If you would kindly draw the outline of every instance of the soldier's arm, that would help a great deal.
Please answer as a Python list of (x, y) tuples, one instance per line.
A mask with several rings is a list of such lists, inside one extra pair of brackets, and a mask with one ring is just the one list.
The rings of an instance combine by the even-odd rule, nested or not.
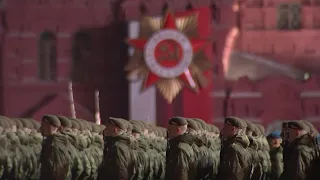
[(120, 180), (126, 180), (131, 179), (129, 171), (131, 167), (132, 163), (131, 165), (132, 158), (130, 154), (129, 150), (117, 149), (116, 155), (115, 159), (116, 157), (115, 173), (117, 178), (115, 179)]
[(312, 167), (311, 166), (312, 160), (313, 159), (311, 153), (301, 149), (297, 151), (296, 150), (294, 158), (295, 157), (297, 157), (293, 160), (296, 162), (292, 162), (292, 166), (294, 163), (295, 165), (293, 169), (292, 173), (295, 173), (295, 176), (297, 180), (301, 179), (305, 179), (309, 172), (308, 173), (308, 168)]
[(223, 177), (220, 177), (220, 179), (227, 179), (238, 180), (242, 180), (246, 178), (245, 176), (244, 178), (244, 167), (243, 169), (244, 164), (241, 165), (241, 160), (239, 156), (237, 151), (234, 149), (230, 150), (232, 151), (228, 151), (228, 155), (226, 159), (223, 161), (227, 161), (223, 163), (229, 167), (226, 167), (228, 172), (223, 174)]
[(278, 179), (281, 175), (283, 171), (283, 157), (281, 153), (277, 153), (277, 154), (274, 160), (272, 170), (272, 176), (276, 179)]
[(69, 168), (71, 160), (70, 157), (69, 153), (65, 145), (65, 142), (60, 141), (58, 140), (54, 140), (54, 142), (51, 147), (51, 150), (49, 154), (48, 161), (49, 161), (48, 166), (50, 167), (46, 167), (50, 172), (51, 170), (50, 174), (56, 177), (56, 179), (66, 179), (69, 172)]
[(190, 160), (191, 156), (189, 151), (188, 153), (188, 149), (183, 148), (185, 149), (180, 148), (178, 152), (177, 153), (176, 158), (177, 159), (172, 161), (173, 165), (170, 167), (175, 167), (174, 174), (176, 180), (182, 180), (189, 179), (189, 170), (190, 170), (189, 166), (191, 159)]

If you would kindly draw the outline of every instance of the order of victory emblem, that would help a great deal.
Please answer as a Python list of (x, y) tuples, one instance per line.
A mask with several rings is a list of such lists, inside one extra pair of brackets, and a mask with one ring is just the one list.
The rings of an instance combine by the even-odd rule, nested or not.
[(196, 92), (197, 92), (207, 84), (207, 80), (203, 73), (205, 71), (211, 68), (211, 64), (204, 54), (203, 50), (206, 44), (209, 42), (208, 39), (202, 39), (198, 38), (197, 21), (197, 13), (195, 12), (188, 15), (175, 18), (173, 14), (169, 12), (162, 20), (160, 19), (149, 17), (143, 17), (140, 23), (140, 31), (138, 39), (128, 39), (128, 43), (136, 49), (126, 68), (129, 72), (129, 76), (136, 75), (145, 79), (144, 80), (142, 91), (150, 86), (155, 84), (160, 92), (170, 104), (184, 86), (186, 86)]

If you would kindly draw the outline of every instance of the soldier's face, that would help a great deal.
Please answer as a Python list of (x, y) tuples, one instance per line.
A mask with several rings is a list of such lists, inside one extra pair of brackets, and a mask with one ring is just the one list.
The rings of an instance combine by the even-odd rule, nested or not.
[(41, 134), (44, 136), (48, 136), (52, 134), (53, 133), (52, 130), (51, 125), (43, 121), (41, 123), (40, 131), (41, 129)]
[(296, 139), (299, 135), (299, 131), (295, 129), (288, 129), (289, 134), (288, 141), (290, 141), (290, 142)]
[(104, 135), (107, 136), (113, 136), (115, 132), (113, 131), (115, 131), (115, 127), (111, 124), (106, 124), (106, 127), (104, 131)]
[(137, 139), (141, 136), (140, 135), (139, 133), (132, 133), (132, 136)]
[(228, 124), (224, 124), (224, 128), (223, 126), (222, 133), (223, 137), (230, 137), (234, 135), (235, 131), (235, 127), (232, 126)]
[(178, 135), (178, 127), (173, 125), (169, 125), (168, 128), (168, 138), (172, 138)]

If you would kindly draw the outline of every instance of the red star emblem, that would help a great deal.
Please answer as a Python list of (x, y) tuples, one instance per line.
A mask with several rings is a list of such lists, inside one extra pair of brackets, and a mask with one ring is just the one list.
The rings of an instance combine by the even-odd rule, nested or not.
[[(160, 42), (155, 46), (154, 55), (157, 59), (157, 63), (163, 67), (170, 68), (177, 66), (181, 61), (181, 57), (184, 56), (181, 46), (181, 44), (179, 48), (179, 44), (173, 40), (167, 39)], [(168, 12), (164, 18), (162, 26), (160, 31), (170, 29), (178, 31), (176, 23), (176, 20), (174, 16), (171, 12)], [(197, 85), (192, 76), (188, 67), (180, 75), (176, 76), (190, 87), (194, 89), (198, 86)], [(206, 43), (208, 43), (208, 39), (197, 39), (189, 38), (190, 43), (192, 46), (193, 55), (198, 52), (205, 47)], [(128, 43), (136, 49), (140, 51), (144, 51), (147, 43), (149, 39), (128, 39)], [(163, 77), (158, 77), (160, 76), (150, 71), (149, 71), (144, 84), (144, 89), (154, 84)]]

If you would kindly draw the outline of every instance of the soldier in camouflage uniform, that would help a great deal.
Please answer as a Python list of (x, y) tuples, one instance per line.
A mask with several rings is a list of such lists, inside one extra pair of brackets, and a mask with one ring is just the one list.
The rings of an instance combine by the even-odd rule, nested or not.
[(271, 171), (271, 162), (269, 153), (270, 149), (268, 142), (264, 134), (265, 134), (265, 130), (263, 126), (260, 124), (255, 124), (255, 125), (257, 128), (259, 134), (258, 137), (258, 142), (259, 146), (258, 153), (260, 160), (261, 165), (262, 163), (262, 180), (266, 180), (269, 178)]
[(250, 179), (250, 172), (251, 168), (250, 155), (247, 150), (250, 142), (246, 134), (245, 136), (247, 124), (240, 119), (235, 117), (226, 117), (222, 133), (223, 137), (223, 143), (220, 160), (219, 177), (220, 180), (246, 180)]
[(313, 146), (313, 142), (309, 137), (308, 132), (310, 131), (309, 127), (300, 121), (292, 121), (288, 123), (288, 127), (289, 135), (288, 139), (289, 143), (288, 148), (286, 152), (286, 157), (284, 160), (284, 169), (283, 173), (280, 178), (282, 180), (292, 179), (295, 180), (304, 180), (308, 179), (308, 176), (311, 172), (313, 157), (312, 152), (314, 151)]
[(281, 145), (282, 141), (281, 137), (280, 132), (271, 132), (267, 137), (270, 147), (270, 157), (272, 165), (270, 177), (270, 180), (278, 180), (280, 177), (283, 171), (283, 149)]
[(311, 169), (307, 179), (318, 179), (320, 174), (319, 172), (320, 162), (320, 154), (318, 141), (317, 137), (319, 133), (318, 133), (317, 129), (313, 126), (313, 124), (308, 121), (304, 120), (301, 120), (301, 122), (305, 124), (309, 129), (308, 136), (312, 142), (313, 152), (313, 159), (311, 165), (312, 163), (312, 171)]
[(105, 138), (104, 159), (102, 167), (100, 172), (99, 179), (109, 179), (126, 180), (130, 179), (134, 177), (134, 156), (130, 146), (131, 146), (131, 141), (129, 137), (125, 135), (127, 128), (125, 123), (123, 119), (115, 118), (110, 118), (105, 125), (106, 125), (105, 134)]
[(168, 132), (169, 144), (167, 152), (166, 169), (166, 173), (165, 180), (191, 180), (196, 179), (196, 174), (191, 167), (195, 157), (194, 151), (192, 148), (193, 140), (193, 136), (187, 133), (187, 128), (188, 122), (184, 118), (180, 117), (174, 117), (169, 120)]
[(220, 133), (219, 129), (215, 126), (213, 125), (209, 125), (209, 130), (207, 134), (208, 135), (208, 139), (207, 140), (208, 144), (207, 144), (209, 152), (208, 154), (212, 154), (212, 173), (213, 174), (209, 175), (209, 179), (216, 179), (218, 174), (218, 170), (220, 162), (220, 156), (221, 144)]
[(68, 146), (69, 152), (72, 154), (69, 154), (71, 158), (72, 161), (71, 161), (69, 169), (69, 178), (67, 179), (75, 180), (79, 179), (80, 176), (83, 170), (83, 166), (82, 162), (80, 158), (78, 146), (78, 141), (77, 134), (72, 131), (72, 124), (70, 120), (66, 117), (60, 116), (58, 116), (61, 126), (59, 128), (59, 132), (67, 138), (69, 142)]
[(30, 149), (28, 149), (32, 151), (33, 171), (31, 172), (28, 179), (33, 180), (38, 180), (40, 177), (40, 163), (39, 158), (41, 154), (41, 152), (43, 137), (40, 132), (40, 123), (32, 119), (29, 119), (28, 123), (30, 123), (30, 130), (27, 130), (29, 138), (29, 143)]
[(259, 148), (259, 144), (258, 140), (260, 133), (256, 125), (248, 121), (245, 121), (247, 125), (246, 134), (248, 136), (250, 143), (248, 148), (247, 149), (251, 157), (250, 172), (250, 178), (248, 179), (254, 180), (258, 180), (262, 179), (263, 173), (262, 163), (259, 156), (258, 152)]
[(42, 119), (41, 127), (42, 135), (46, 137), (43, 143), (42, 148), (40, 160), (41, 164), (41, 168), (40, 179), (53, 180), (59, 180), (66, 179), (69, 177), (68, 173), (70, 172), (69, 170), (72, 159), (70, 156), (69, 150), (67, 146), (69, 144), (68, 139), (66, 136), (58, 132), (58, 130), (61, 125), (60, 121), (56, 116), (50, 115), (45, 115)]
[(6, 134), (6, 136), (8, 139), (9, 144), (8, 149), (10, 150), (9, 155), (10, 160), (8, 160), (12, 162), (12, 168), (10, 172), (6, 172), (9, 174), (5, 174), (5, 177), (8, 179), (20, 179), (22, 176), (22, 171), (20, 164), (22, 161), (22, 153), (20, 149), (20, 145), (21, 146), (19, 137), (17, 135), (17, 130), (16, 123), (10, 119), (6, 117), (2, 117), (7, 123), (9, 128)]
[(95, 167), (96, 165), (97, 169), (92, 175), (92, 179), (94, 180), (98, 179), (98, 174), (100, 169), (102, 165), (103, 159), (103, 155), (104, 143), (102, 133), (104, 131), (105, 127), (104, 125), (100, 125), (92, 123), (92, 143), (90, 147), (95, 164), (96, 162)]
[(7, 123), (0, 117), (0, 155), (0, 179), (4, 179), (8, 178), (5, 176), (8, 175), (12, 168), (12, 163), (10, 158), (9, 149), (8, 150), (9, 144), (8, 139), (6, 136), (6, 132), (7, 132), (9, 127)]

